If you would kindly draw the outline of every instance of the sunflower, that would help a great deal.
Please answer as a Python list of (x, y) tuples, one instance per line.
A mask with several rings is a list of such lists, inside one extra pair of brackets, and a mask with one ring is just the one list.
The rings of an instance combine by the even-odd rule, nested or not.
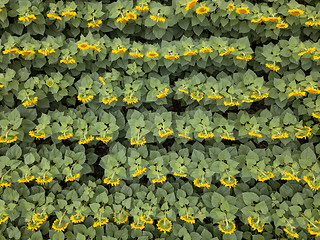
[(75, 181), (76, 179), (80, 177), (80, 173), (78, 173), (74, 175), (71, 175), (71, 177), (67, 177), (65, 178), (65, 182), (71, 181)]
[(237, 180), (232, 176), (231, 176), (226, 179), (220, 179), (221, 184), (222, 184), (227, 187), (231, 188), (235, 186), (237, 184)]
[(201, 91), (198, 91), (194, 92), (190, 94), (190, 98), (193, 100), (197, 100), (195, 101), (200, 102), (204, 97), (204, 93), (200, 92)]
[(178, 134), (178, 136), (188, 139), (190, 139), (192, 138), (184, 134)]
[(27, 56), (35, 54), (35, 51), (31, 50), (28, 50), (24, 49), (18, 52), (18, 53), (24, 56)]
[(194, 7), (198, 1), (199, 0), (191, 0), (191, 1), (187, 3), (185, 8), (187, 11)]
[[(319, 232), (320, 226), (320, 221), (315, 220), (314, 222), (316, 223), (311, 226), (308, 222), (308, 231), (311, 235), (320, 236), (320, 230)], [(316, 231), (312, 229), (317, 229), (317, 231)]]
[(37, 131), (32, 130), (34, 131), (29, 131), (29, 135), (32, 137), (35, 137), (37, 141), (38, 140), (44, 138), (45, 138), (46, 134), (45, 136), (45, 133), (41, 133)]
[(271, 179), (275, 176), (274, 175), (272, 172), (268, 171), (263, 171), (263, 176), (258, 175), (258, 181), (263, 182)]
[(125, 102), (129, 105), (130, 104), (137, 103), (138, 102), (138, 98), (134, 96), (128, 96), (124, 98), (123, 97), (123, 102)]
[(88, 43), (84, 42), (85, 43), (81, 43), (77, 45), (78, 48), (82, 50), (87, 50), (91, 47), (89, 47), (90, 45)]
[(237, 8), (236, 11), (237, 14), (249, 14), (250, 13), (250, 9), (249, 11), (248, 7), (239, 7), (241, 8)]
[(151, 20), (152, 19), (154, 21), (159, 22), (159, 21), (164, 23), (166, 19), (163, 17), (156, 16), (152, 15), (149, 16)]
[(311, 136), (311, 130), (313, 129), (307, 126), (303, 126), (302, 128), (297, 129), (298, 131), (299, 132), (295, 133), (295, 136), (300, 139), (302, 138), (306, 139), (307, 137)]
[(51, 13), (47, 14), (47, 17), (50, 18), (57, 19), (58, 20), (62, 20), (62, 18), (58, 15)]
[(104, 138), (106, 137), (96, 137), (96, 140), (101, 141), (106, 144), (107, 143), (112, 140), (112, 137), (108, 136), (109, 137)]
[(1, 52), (4, 54), (15, 54), (19, 53), (19, 49), (17, 48), (13, 48), (11, 49), (6, 49), (3, 51)]
[(145, 167), (141, 168), (143, 169), (138, 169), (131, 175), (134, 177), (136, 177), (142, 174), (146, 171), (147, 168)]
[(203, 180), (206, 182), (202, 182), (200, 178), (195, 178), (193, 182), (195, 186), (200, 187), (206, 187), (208, 190), (210, 187), (210, 185), (208, 181), (207, 180)]
[(194, 217), (189, 215), (184, 215), (186, 216), (181, 216), (180, 219), (188, 223), (194, 224), (195, 222), (195, 221)]
[(286, 177), (282, 177), (281, 180), (296, 180), (298, 183), (301, 179), (286, 171), (285, 170), (283, 174), (287, 176)]
[(102, 219), (104, 220), (100, 219), (99, 220), (94, 222), (93, 225), (94, 229), (96, 227), (99, 227), (108, 223), (109, 221), (109, 219), (107, 218)]
[(232, 234), (236, 229), (235, 223), (233, 221), (224, 220), (220, 221), (220, 222), (218, 226), (219, 231), (223, 232), (225, 234)]
[(32, 220), (33, 219), (38, 222), (40, 223), (44, 223), (48, 218), (48, 215), (44, 213), (36, 213), (32, 216)]
[(313, 112), (312, 115), (312, 117), (319, 119), (320, 119), (320, 113), (318, 112)]
[(85, 136), (85, 139), (80, 139), (78, 142), (78, 144), (83, 144), (81, 145), (86, 144), (94, 140), (94, 136), (90, 135), (87, 139)]
[(113, 217), (116, 224), (119, 225), (126, 222), (128, 219), (128, 213), (123, 209), (121, 209), (119, 213), (114, 212), (114, 216)]
[(235, 9), (235, 5), (230, 3), (230, 5), (229, 3), (227, 7), (229, 11), (233, 11)]
[(205, 14), (205, 13), (209, 12), (210, 9), (208, 9), (210, 8), (202, 5), (196, 9), (196, 13), (199, 15)]
[(162, 176), (161, 178), (158, 177), (157, 179), (153, 179), (152, 182), (153, 183), (162, 183), (167, 180), (166, 176)]
[(154, 219), (150, 218), (149, 214), (147, 217), (145, 215), (141, 215), (140, 218), (140, 220), (144, 222), (149, 224), (153, 224), (153, 220)]
[(129, 55), (135, 58), (142, 58), (144, 55), (139, 52), (130, 52)]
[(134, 138), (131, 138), (130, 143), (131, 141), (131, 145), (143, 146), (146, 142), (146, 141), (145, 137), (143, 137), (137, 141), (134, 140)]
[(28, 227), (27, 228), (33, 231), (38, 229), (41, 225), (41, 223), (36, 221), (33, 219), (32, 220), (28, 222)]
[(283, 22), (281, 23), (279, 23), (275, 26), (280, 29), (284, 28), (288, 28), (288, 24)]
[(256, 222), (254, 217), (253, 219), (250, 215), (248, 218), (248, 222), (250, 226), (251, 226), (253, 230), (258, 230), (256, 231), (261, 232), (263, 231), (264, 223), (263, 225), (261, 221), (259, 221), (259, 218)]
[(46, 56), (48, 56), (50, 54), (55, 52), (55, 50), (53, 49), (47, 50), (49, 49), (39, 49), (38, 52)]
[(320, 94), (320, 92), (319, 88), (316, 88), (316, 89), (312, 87), (308, 87), (303, 90), (312, 94)]
[(307, 176), (303, 176), (303, 179), (306, 183), (307, 181), (307, 183), (312, 190), (313, 191), (318, 191), (316, 190), (320, 189), (320, 182), (319, 180), (315, 180), (314, 176), (313, 178), (312, 176), (312, 182), (309, 178), (311, 178), (311, 177)]
[(82, 214), (75, 214), (77, 215), (72, 215), (70, 218), (70, 219), (72, 222), (73, 223), (80, 223), (84, 222), (85, 218)]
[(288, 10), (288, 13), (291, 15), (295, 16), (299, 16), (303, 14), (305, 12), (303, 10), (297, 9), (292, 9)]
[(27, 106), (31, 106), (37, 103), (38, 99), (38, 97), (33, 97), (35, 98), (27, 100), (21, 104), (26, 107)]
[(43, 184), (48, 183), (52, 182), (53, 178), (54, 177), (50, 177), (45, 175), (44, 176), (40, 176), (36, 178), (36, 181), (38, 184), (45, 185)]
[(71, 138), (73, 135), (73, 133), (63, 133), (63, 134), (58, 136), (58, 140), (65, 140)]
[(276, 72), (281, 68), (279, 66), (273, 65), (266, 63), (265, 66), (269, 68), (271, 70)]
[(0, 224), (4, 223), (5, 222), (10, 218), (7, 216), (2, 215), (2, 217), (0, 219)]
[(139, 223), (133, 222), (131, 225), (131, 229), (139, 229), (143, 230), (145, 228), (145, 224), (143, 223)]
[(35, 177), (33, 176), (26, 176), (23, 178), (18, 179), (18, 183), (27, 183), (35, 179)]
[(160, 137), (168, 137), (168, 136), (173, 134), (173, 130), (172, 130), (168, 128), (166, 129), (159, 130), (159, 132), (158, 132)]
[(72, 11), (64, 11), (66, 12), (62, 12), (62, 16), (71, 17), (75, 16), (78, 14), (76, 12)]
[(170, 220), (166, 218), (162, 219), (159, 219), (157, 225), (157, 226), (159, 230), (165, 232), (163, 233), (169, 232), (170, 232), (170, 231), (172, 228), (172, 224)]
[(88, 25), (89, 29), (91, 26), (93, 28), (98, 27), (102, 24), (102, 20), (100, 19), (101, 20), (97, 20), (90, 22), (88, 22)]
[(52, 230), (53, 229), (56, 231), (64, 231), (67, 227), (70, 224), (67, 222), (63, 222), (62, 219), (57, 219), (53, 222), (52, 226)]
[(94, 98), (94, 95), (91, 94), (79, 93), (77, 97), (78, 100), (84, 102), (82, 103), (86, 103), (90, 101)]
[(120, 184), (120, 179), (119, 178), (117, 179), (113, 179), (113, 177), (108, 177), (104, 179), (104, 183), (109, 185), (110, 183), (111, 186), (115, 186)]
[(288, 94), (288, 97), (297, 96), (305, 96), (306, 93), (302, 91), (298, 90), (300, 91), (295, 91)]
[(151, 58), (157, 57), (160, 55), (156, 52), (148, 52), (146, 55), (146, 57)]
[(205, 138), (203, 139), (212, 138), (214, 137), (214, 134), (211, 132), (203, 131), (199, 133), (198, 136), (200, 138)]
[(0, 187), (9, 187), (13, 184), (11, 182), (0, 182)]
[(230, 47), (232, 48), (229, 48), (226, 50), (219, 53), (219, 56), (222, 56), (230, 54), (231, 52), (235, 50), (234, 47)]
[(177, 55), (171, 54), (167, 55), (165, 55), (164, 58), (170, 60), (174, 60), (179, 58), (179, 55), (175, 54)]
[(136, 6), (136, 9), (142, 12), (150, 10), (149, 9), (149, 7), (147, 6)]
[(117, 97), (113, 96), (115, 95), (110, 94), (108, 98), (106, 97), (103, 98), (102, 101), (105, 105), (108, 104), (110, 104), (115, 101), (118, 101)]
[(180, 173), (174, 172), (174, 174), (172, 175), (182, 177), (187, 177), (187, 174)]
[(158, 99), (159, 98), (162, 98), (167, 96), (169, 89), (167, 88), (165, 88), (162, 92), (156, 95)]
[(122, 48), (114, 49), (113, 48), (112, 53), (119, 54), (121, 54), (127, 51), (127, 49), (123, 47)]

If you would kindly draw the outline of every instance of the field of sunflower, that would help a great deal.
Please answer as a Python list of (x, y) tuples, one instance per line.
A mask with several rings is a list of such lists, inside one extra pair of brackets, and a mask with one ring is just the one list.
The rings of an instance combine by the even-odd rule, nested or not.
[(0, 239), (106, 240), (147, 239), (219, 240), (317, 239), (320, 235), (320, 140), (319, 136), (320, 102), (320, 3), (315, 0), (209, 1), (191, 0), (119, 0), (115, 1), (1, 0), (0, 8)]

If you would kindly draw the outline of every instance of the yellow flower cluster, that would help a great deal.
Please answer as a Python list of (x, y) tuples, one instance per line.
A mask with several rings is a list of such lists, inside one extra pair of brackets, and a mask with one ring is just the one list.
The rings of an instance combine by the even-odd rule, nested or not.
[(114, 179), (113, 181), (113, 177), (108, 177), (104, 179), (104, 183), (109, 185), (110, 183), (111, 186), (115, 186), (120, 184), (120, 179), (118, 178), (119, 179)]
[(252, 131), (248, 133), (248, 135), (260, 138), (262, 138), (262, 135), (260, 133), (252, 132)]
[(142, 137), (141, 140), (137, 141), (134, 141), (134, 138), (131, 138), (131, 145), (143, 146), (146, 142), (146, 141), (145, 137)]
[(152, 183), (162, 183), (167, 180), (166, 176), (162, 176), (161, 178), (154, 179), (153, 178)]
[(85, 218), (82, 214), (75, 214), (77, 215), (72, 215), (70, 218), (71, 222), (77, 224), (75, 223), (80, 223), (84, 222)]
[(7, 216), (3, 216), (3, 214), (0, 220), (0, 224), (1, 224), (8, 220), (10, 218)]
[(279, 23), (275, 26), (280, 29), (285, 28), (289, 27), (288, 26), (288, 24), (283, 22), (281, 23)]
[(20, 51), (19, 50), (19, 54), (24, 55), (22, 56), (27, 56), (35, 54), (35, 51), (31, 50), (28, 50), (24, 49)]
[(211, 132), (205, 132), (203, 131), (199, 133), (198, 136), (200, 138), (205, 138), (203, 139), (212, 138), (214, 137), (214, 134)]
[[(232, 221), (223, 220), (219, 222), (218, 229), (225, 234), (232, 234), (236, 229), (235, 223)], [(222, 226), (223, 225), (225, 226)]]
[(216, 100), (224, 98), (223, 97), (219, 95), (208, 95), (208, 98), (211, 99)]
[(58, 136), (58, 140), (65, 140), (71, 138), (73, 135), (73, 133), (65, 133), (63, 134)]
[(27, 227), (28, 229), (33, 231), (38, 229), (38, 227), (39, 229), (42, 223), (38, 222), (33, 219), (30, 220), (32, 221), (29, 221), (27, 225), (28, 225)]
[(183, 134), (178, 134), (178, 136), (188, 139), (190, 139), (192, 138), (188, 136)]
[(173, 134), (173, 131), (171, 129), (167, 128), (165, 131), (165, 129), (161, 130), (158, 131), (160, 132), (158, 132), (160, 137), (168, 137), (168, 136)]
[(210, 187), (210, 185), (208, 181), (206, 179), (204, 183), (202, 183), (200, 178), (195, 178), (193, 182), (195, 186), (200, 187), (206, 187), (208, 190)]
[(86, 144), (94, 140), (94, 137), (91, 135), (90, 134), (89, 138), (81, 139), (77, 142), (80, 144)]
[(48, 219), (48, 215), (44, 213), (35, 213), (32, 217), (32, 219), (42, 224), (43, 223)]
[(154, 16), (156, 15), (151, 15), (149, 16), (151, 20), (158, 22), (159, 22), (159, 21), (164, 23), (166, 19), (164, 17)]
[(7, 136), (0, 136), (0, 143), (10, 143), (14, 142), (19, 138), (15, 135), (13, 135), (9, 137)]
[(27, 15), (23, 17), (22, 16), (20, 17), (19, 18), (20, 21), (28, 22), (32, 21), (36, 19), (36, 16), (34, 14), (31, 14)]
[(146, 171), (147, 168), (143, 167), (142, 169), (139, 169), (135, 171), (132, 175), (134, 177), (136, 177), (142, 174)]
[(157, 225), (157, 226), (159, 230), (165, 232), (163, 233), (169, 232), (170, 232), (170, 231), (172, 228), (172, 224), (170, 220), (166, 218), (162, 219), (159, 219)]
[(316, 190), (320, 189), (320, 181), (318, 180), (313, 179), (312, 181), (308, 178), (310, 178), (312, 177), (304, 176), (303, 175), (303, 179), (306, 183), (307, 181), (307, 183), (312, 190), (313, 191), (318, 191)]
[(36, 131), (32, 130), (34, 131), (29, 131), (29, 135), (32, 137), (34, 137), (38, 140), (44, 138), (45, 138), (45, 133), (40, 133), (37, 131)]
[(107, 218), (102, 219), (104, 220), (99, 219), (99, 220), (94, 222), (93, 225), (94, 229), (96, 227), (99, 227), (108, 223), (109, 221), (109, 219)]
[(80, 173), (78, 173), (70, 177), (66, 177), (65, 180), (65, 182), (71, 181), (75, 181), (76, 179), (80, 177)]
[(64, 231), (67, 227), (69, 224), (68, 222), (64, 222), (60, 219), (56, 219), (53, 223), (52, 225), (52, 229), (54, 229), (56, 231)]
[[(255, 222), (254, 224), (255, 219), (250, 216), (248, 218), (248, 222), (250, 226), (251, 226), (253, 230), (257, 230), (258, 232), (262, 232), (263, 230), (263, 228), (264, 224), (263, 224), (259, 221), (260, 222)], [(257, 224), (259, 225), (256, 225)]]
[(117, 18), (116, 22), (125, 23), (129, 21), (130, 19), (135, 20), (137, 19), (137, 15), (131, 12), (127, 12), (125, 16), (122, 15), (121, 17)]
[(274, 175), (272, 172), (268, 171), (264, 171), (264, 176), (260, 176), (259, 174), (258, 179), (258, 181), (263, 182), (271, 179), (275, 176)]
[(38, 102), (38, 97), (34, 97), (31, 101), (31, 99), (27, 100), (21, 104), (26, 107), (26, 106), (30, 106), (36, 104), (37, 100)]

